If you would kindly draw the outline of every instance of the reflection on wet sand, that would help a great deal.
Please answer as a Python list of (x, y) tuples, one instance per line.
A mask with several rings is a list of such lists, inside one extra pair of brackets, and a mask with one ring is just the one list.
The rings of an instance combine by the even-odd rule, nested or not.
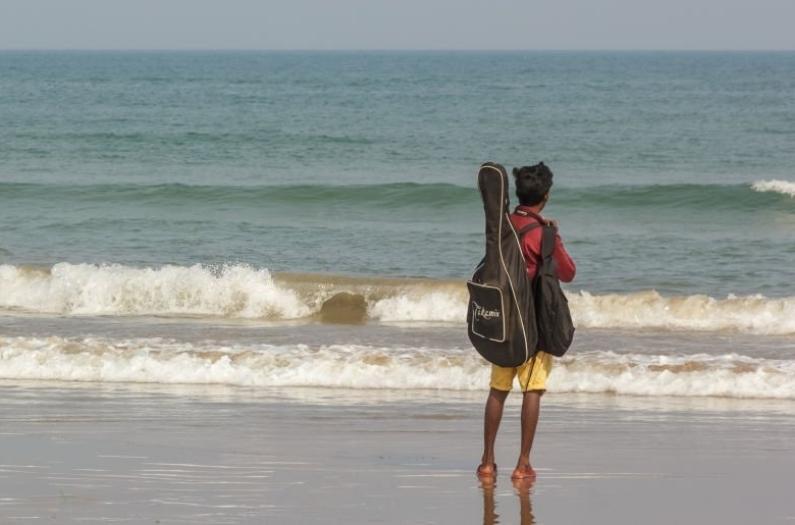
[[(521, 479), (519, 480), (512, 480), (513, 487), (519, 500), (519, 509), (520, 519), (519, 523), (522, 525), (531, 525), (535, 524), (535, 519), (532, 512), (532, 505), (530, 499), (530, 494), (534, 481), (531, 479)], [(500, 515), (496, 513), (495, 493), (496, 483), (494, 479), (481, 479), (481, 487), (483, 494), (483, 525), (494, 525), (500, 523)]]

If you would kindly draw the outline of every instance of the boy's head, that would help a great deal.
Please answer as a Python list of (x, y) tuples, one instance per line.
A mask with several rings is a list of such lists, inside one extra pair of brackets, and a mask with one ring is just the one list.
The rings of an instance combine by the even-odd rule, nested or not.
[(519, 168), (514, 168), (513, 173), (515, 180), (516, 194), (520, 204), (527, 206), (536, 206), (545, 204), (552, 186), (553, 172), (542, 162), (533, 166), (526, 166)]

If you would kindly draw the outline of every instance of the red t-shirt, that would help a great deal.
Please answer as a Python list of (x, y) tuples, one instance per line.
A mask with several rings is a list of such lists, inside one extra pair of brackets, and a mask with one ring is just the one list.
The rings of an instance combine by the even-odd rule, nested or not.
[[(538, 263), (540, 258), (543, 228), (534, 228), (525, 234), (521, 241), (523, 254), (527, 263), (528, 274), (532, 278), (536, 275)], [(553, 256), (557, 264), (558, 278), (563, 282), (571, 282), (574, 278), (576, 271), (576, 265), (566, 250), (559, 234), (556, 234)], [(520, 210), (522, 214), (514, 213), (509, 216), (516, 231), (532, 223), (539, 223), (544, 224), (544, 219), (528, 207), (520, 205), (515, 210)]]

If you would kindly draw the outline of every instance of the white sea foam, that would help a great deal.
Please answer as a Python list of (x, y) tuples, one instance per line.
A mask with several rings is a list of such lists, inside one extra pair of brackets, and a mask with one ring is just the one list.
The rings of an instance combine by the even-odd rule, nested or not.
[(464, 322), (466, 317), (466, 298), (463, 288), (456, 291), (435, 291), (407, 290), (394, 296), (375, 301), (371, 306), (368, 313), (371, 318), (387, 322), (404, 322), (421, 321), (444, 322)]
[[(221, 346), (209, 342), (196, 344), (160, 339), (136, 339), (114, 340), (95, 338), (83, 339), (19, 337), (0, 339), (0, 378), (10, 379), (183, 384), (217, 384), (267, 386), (334, 387), (358, 389), (435, 389), (473, 391), (486, 389), (489, 367), (471, 349), (388, 347), (349, 345), (308, 346), (304, 345), (239, 345)], [(795, 399), (795, 361), (758, 359), (735, 354), (713, 355), (706, 354), (669, 356), (602, 352), (584, 352), (558, 359), (548, 385), (550, 391), (629, 394), (647, 396), (708, 396)]]
[[(795, 297), (773, 299), (758, 295), (740, 297), (731, 295), (721, 300), (704, 295), (666, 297), (653, 290), (626, 294), (611, 294), (597, 295), (582, 291), (567, 294), (576, 326), (580, 328), (644, 328), (668, 330), (733, 331), (758, 334), (781, 335), (795, 333)], [(463, 289), (456, 291), (418, 293), (414, 291), (377, 301), (370, 309), (371, 317), (387, 322), (416, 321), (426, 320), (464, 323), (466, 313), (466, 295)]]
[(783, 194), (795, 198), (795, 182), (773, 179), (775, 180), (765, 180), (757, 181), (752, 184), (752, 190), (759, 192), (773, 192)]
[(744, 296), (729, 296), (724, 299), (717, 299), (704, 295), (694, 295), (675, 297), (665, 297), (653, 290), (639, 293), (595, 295), (585, 292), (568, 295), (576, 326), (596, 328), (643, 328), (693, 330), (725, 330), (759, 334), (778, 335), (795, 333), (795, 297), (772, 299), (760, 295)]
[(309, 314), (310, 310), (293, 291), (276, 286), (268, 269), (256, 269), (243, 265), (230, 265), (214, 268), (198, 265), (188, 267), (167, 265), (160, 268), (138, 268), (121, 265), (103, 265), (58, 263), (48, 271), (0, 264), (0, 308), (25, 310), (33, 312), (78, 315), (141, 315), (145, 314), (208, 315), (248, 318), (299, 318)]
[(664, 395), (675, 396), (713, 396), (743, 398), (768, 398), (795, 399), (795, 362), (788, 360), (757, 359), (735, 354), (711, 355), (705, 354), (668, 356), (664, 355), (623, 354), (611, 352), (587, 352), (564, 357), (558, 361), (552, 375), (551, 390), (594, 393), (607, 392), (621, 394), (652, 396)]
[[(230, 265), (214, 268), (198, 265), (187, 267), (136, 268), (122, 265), (100, 265), (58, 263), (48, 271), (0, 264), (0, 309), (62, 315), (181, 315), (260, 319), (298, 319), (317, 314), (326, 299), (342, 290), (363, 295), (370, 319), (384, 323), (402, 322), (465, 323), (467, 295), (463, 283), (444, 281), (394, 280), (371, 278), (341, 280), (329, 275), (328, 281), (276, 281), (268, 270), (242, 265)], [(795, 297), (769, 298), (759, 295), (714, 298), (705, 295), (663, 296), (654, 290), (623, 294), (593, 294), (583, 291), (567, 293), (576, 326), (580, 328), (646, 328), (664, 330), (728, 331), (774, 335), (795, 334)]]

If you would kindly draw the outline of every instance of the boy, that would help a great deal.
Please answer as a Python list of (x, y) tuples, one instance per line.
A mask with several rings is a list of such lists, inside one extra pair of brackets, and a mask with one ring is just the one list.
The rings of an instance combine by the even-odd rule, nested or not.
[[(552, 356), (539, 350), (535, 357), (520, 367), (508, 368), (492, 365), (490, 387), (485, 410), (484, 425), (484, 450), (481, 463), (477, 470), (477, 475), (482, 478), (492, 478), (496, 476), (496, 465), (494, 461), (494, 445), (506, 398), (512, 387), (513, 379), (517, 376), (523, 392), (523, 400), (521, 418), (522, 433), (520, 455), (511, 479), (535, 478), (535, 473), (530, 464), (530, 454), (540, 410), (540, 399), (545, 390), (547, 377), (552, 366)], [(543, 218), (540, 214), (548, 201), (554, 175), (543, 162), (533, 166), (527, 166), (513, 170), (517, 197), (520, 203), (511, 216), (511, 222), (517, 231), (532, 223), (549, 224), (557, 228), (557, 222)], [(540, 257), (543, 228), (534, 228), (526, 233), (521, 241), (528, 273), (531, 278), (535, 276)], [(556, 235), (553, 256), (556, 262), (559, 279), (564, 282), (572, 282), (576, 269), (574, 262), (566, 251), (560, 236)]]

